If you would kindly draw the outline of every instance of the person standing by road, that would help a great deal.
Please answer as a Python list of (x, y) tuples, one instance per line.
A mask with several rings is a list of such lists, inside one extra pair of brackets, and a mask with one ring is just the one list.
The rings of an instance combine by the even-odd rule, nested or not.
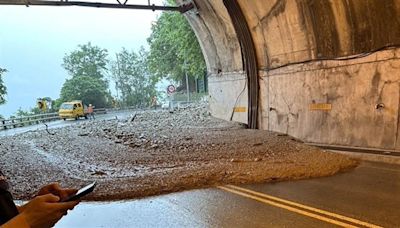
[(67, 214), (68, 210), (72, 210), (80, 201), (62, 202), (59, 200), (63, 200), (76, 193), (77, 189), (62, 189), (57, 182), (46, 186), (40, 189), (36, 197), (31, 200), (26, 204), (22, 206), (16, 206), (13, 201), (6, 178), (0, 170), (0, 226), (3, 228), (32, 228), (41, 227), (45, 228), (54, 226), (63, 216)]
[(94, 114), (94, 106), (91, 105), (93, 104), (89, 104), (88, 109), (89, 120), (90, 119), (95, 119)]
[(153, 96), (151, 102), (151, 108), (152, 106), (155, 110), (157, 107), (157, 97), (155, 96)]

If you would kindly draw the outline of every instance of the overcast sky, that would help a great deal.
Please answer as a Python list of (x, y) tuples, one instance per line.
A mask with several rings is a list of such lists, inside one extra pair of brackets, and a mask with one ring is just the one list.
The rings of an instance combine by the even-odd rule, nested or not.
[[(20, 106), (25, 111), (35, 106), (36, 99), (40, 97), (50, 97), (54, 99), (59, 98), (60, 89), (68, 76), (66, 71), (61, 66), (64, 55), (76, 49), (79, 44), (84, 44), (88, 42), (108, 50), (109, 56), (114, 57), (116, 53), (124, 47), (130, 50), (138, 50), (142, 45), (147, 48), (146, 38), (150, 35), (151, 22), (155, 21), (160, 12), (153, 12), (149, 10), (138, 10), (104, 9), (80, 7), (8, 6), (0, 6), (0, 67), (5, 68), (9, 71), (3, 77), (8, 90), (7, 103), (0, 106), (0, 114), (6, 117), (15, 113)], [(142, 4), (147, 4), (147, 0), (136, 0), (129, 3)], [(152, 4), (161, 4), (162, 0), (151, 0)]]

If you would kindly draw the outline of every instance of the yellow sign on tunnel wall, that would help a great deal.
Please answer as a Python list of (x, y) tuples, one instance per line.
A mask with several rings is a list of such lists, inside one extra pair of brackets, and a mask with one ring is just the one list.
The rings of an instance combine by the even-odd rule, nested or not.
[(332, 104), (326, 103), (312, 103), (314, 104), (309, 104), (309, 110), (316, 111), (316, 110), (327, 111), (331, 111), (332, 109)]
[(246, 112), (246, 107), (234, 107), (234, 112)]

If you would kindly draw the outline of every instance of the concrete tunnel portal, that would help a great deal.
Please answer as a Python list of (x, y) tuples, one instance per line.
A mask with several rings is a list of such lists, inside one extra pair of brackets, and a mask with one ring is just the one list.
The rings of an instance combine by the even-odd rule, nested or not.
[(224, 119), (238, 121), (248, 124), (250, 128), (257, 128), (284, 133), (310, 143), (351, 147), (374, 148), (390, 150), (399, 150), (400, 146), (399, 132), (400, 70), (400, 0), (379, 1), (347, 0), (273, 0), (260, 0), (256, 1), (234, 0), (214, 1), (195, 1), (197, 8), (196, 14), (189, 10), (186, 15), (200, 41), (206, 61), (209, 75), (210, 107), (214, 116)]
[[(14, 1), (0, 0), (0, 5), (7, 2), (56, 4), (98, 7), (178, 11), (186, 17), (197, 36), (207, 65), (209, 101), (184, 108), (172, 114), (168, 111), (127, 111), (99, 116), (96, 121), (67, 124), (54, 121), (49, 129), (20, 128), (24, 135), (5, 131), (0, 139), (2, 159), (0, 164), (13, 180), (15, 199), (26, 200), (36, 195), (35, 190), (49, 180), (62, 180), (66, 186), (84, 186), (90, 181), (97, 181), (99, 187), (77, 208), (55, 225), (62, 227), (77, 227), (87, 224), (97, 227), (166, 227), (270, 227), (315, 227), (333, 225), (347, 227), (398, 227), (399, 193), (399, 170), (400, 140), (398, 136), (400, 125), (400, 0), (196, 0), (190, 1), (176, 0), (179, 6), (132, 5), (127, 5), (127, 0), (118, 0), (112, 6), (94, 2), (18, 0)], [(384, 156), (338, 153), (305, 144), (300, 141), (335, 150), (376, 153)]]
[[(209, 79), (210, 110), (215, 117), (245, 123), (251, 128), (255, 128), (279, 132), (293, 136), (309, 143), (350, 147), (375, 148), (390, 150), (399, 150), (400, 111), (400, 0), (252, 0), (196, 0), (192, 2), (177, 0), (179, 7), (172, 9), (184, 13), (199, 40), (206, 62)], [(44, 1), (9, 1), (1, 0), (0, 4), (31, 4)], [(45, 1), (69, 4), (74, 1)], [(148, 9), (156, 10), (161, 9), (149, 5)]]

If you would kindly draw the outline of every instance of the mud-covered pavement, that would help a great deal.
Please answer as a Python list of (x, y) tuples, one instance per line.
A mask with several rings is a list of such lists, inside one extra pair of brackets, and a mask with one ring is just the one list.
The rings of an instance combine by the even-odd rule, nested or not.
[(266, 131), (244, 129), (242, 125), (216, 119), (210, 116), (204, 104), (171, 113), (164, 111), (149, 111), (132, 114), (133, 118), (97, 121), (88, 121), (72, 126), (51, 130), (50, 134), (43, 130), (7, 137), (0, 138), (0, 167), (11, 180), (14, 196), (19, 199), (26, 199), (32, 196), (39, 187), (50, 182), (57, 181), (68, 187), (78, 187), (95, 180), (99, 183), (94, 193), (88, 196), (87, 200), (108, 200), (134, 198), (189, 189), (225, 184), (252, 183), (325, 176), (354, 167), (358, 163), (342, 155), (327, 152), (308, 146), (289, 137)]

